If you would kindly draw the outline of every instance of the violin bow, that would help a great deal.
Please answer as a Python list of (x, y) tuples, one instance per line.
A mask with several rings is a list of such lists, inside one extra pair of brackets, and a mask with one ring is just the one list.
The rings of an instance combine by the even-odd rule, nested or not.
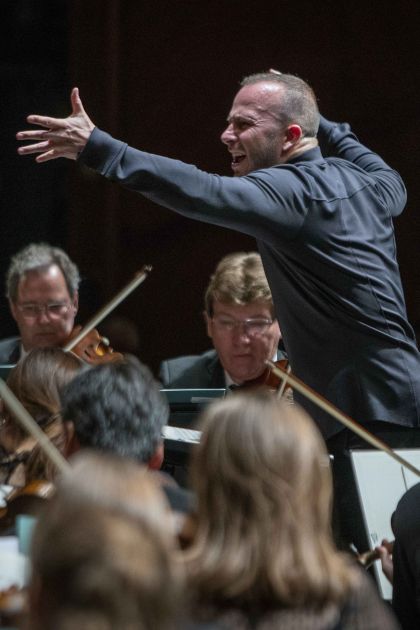
[(303, 395), (320, 408), (328, 413), (341, 423), (358, 435), (377, 449), (386, 453), (396, 461), (408, 469), (416, 475), (420, 477), (420, 470), (405, 459), (399, 455), (384, 442), (375, 436), (357, 422), (344, 413), (302, 381), (290, 373), (277, 366), (271, 361), (267, 359), (266, 363), (274, 373), (274, 374), (280, 378), (285, 386), (289, 385), (294, 389)]
[(64, 347), (64, 351), (69, 352), (92, 330), (109, 314), (135, 289), (144, 281), (152, 269), (152, 265), (144, 265), (135, 275), (133, 279), (124, 287), (105, 305), (92, 317), (80, 331), (77, 336), (70, 340)]
[(24, 430), (36, 440), (40, 447), (56, 467), (60, 473), (67, 474), (71, 469), (70, 465), (57, 448), (52, 443), (49, 438), (40, 428), (36, 422), (7, 385), (4, 380), (0, 378), (0, 396), (9, 410)]
[[(12, 414), (26, 432), (34, 438), (44, 452), (60, 472), (64, 474), (68, 473), (71, 469), (70, 465), (60, 452), (41, 429), (36, 422), (13, 393), (4, 380), (0, 378), (0, 396), (3, 400)], [(70, 341), (64, 348), (65, 351), (70, 351), (80, 341), (122, 301), (138, 286), (143, 282), (152, 269), (151, 265), (144, 265), (141, 270), (137, 272), (132, 280), (107, 304), (95, 315), (89, 321), (75, 338)]]
[[(283, 395), (288, 384), (286, 379), (282, 378), (282, 383), (281, 385), (277, 391), (277, 397), (280, 399)], [(289, 362), (285, 370), (285, 373), (289, 375), (291, 372), (291, 367)]]

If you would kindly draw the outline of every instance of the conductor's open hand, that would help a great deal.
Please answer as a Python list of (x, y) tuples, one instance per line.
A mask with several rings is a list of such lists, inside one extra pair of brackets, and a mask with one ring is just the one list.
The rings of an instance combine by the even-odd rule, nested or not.
[(27, 122), (45, 128), (40, 130), (30, 130), (18, 132), (16, 136), (18, 140), (28, 140), (34, 142), (25, 146), (19, 147), (18, 152), (21, 156), (37, 153), (36, 161), (40, 163), (61, 157), (76, 160), (78, 155), (84, 148), (95, 126), (84, 110), (79, 94), (78, 88), (73, 88), (71, 95), (72, 114), (66, 118), (60, 119), (37, 115), (31, 115), (27, 117)]

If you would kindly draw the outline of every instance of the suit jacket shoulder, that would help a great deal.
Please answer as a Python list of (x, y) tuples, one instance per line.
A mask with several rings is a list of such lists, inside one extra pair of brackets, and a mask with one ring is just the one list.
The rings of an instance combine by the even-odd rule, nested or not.
[(0, 364), (15, 364), (19, 360), (20, 356), (20, 337), (10, 337), (0, 341)]
[[(163, 361), (160, 366), (159, 377), (164, 387), (172, 389), (179, 388), (226, 388), (226, 383), (224, 371), (217, 354), (215, 350), (212, 349), (200, 355), (191, 355), (183, 356)], [(277, 354), (277, 359), (283, 359), (288, 357), (280, 347)]]
[(193, 355), (183, 356), (163, 361), (160, 367), (159, 376), (164, 388), (225, 388), (225, 381), (224, 372), (217, 355), (214, 349), (206, 352), (200, 355)]

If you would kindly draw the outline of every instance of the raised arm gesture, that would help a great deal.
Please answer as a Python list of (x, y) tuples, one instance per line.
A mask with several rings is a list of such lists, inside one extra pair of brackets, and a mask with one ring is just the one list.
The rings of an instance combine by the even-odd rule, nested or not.
[(45, 128), (40, 130), (29, 130), (18, 132), (16, 138), (21, 141), (28, 140), (34, 142), (25, 146), (19, 147), (18, 151), (19, 155), (40, 154), (35, 159), (39, 163), (62, 157), (75, 160), (86, 144), (95, 126), (84, 110), (79, 94), (79, 90), (76, 86), (71, 93), (72, 114), (66, 118), (62, 119), (30, 114), (27, 118), (27, 122)]

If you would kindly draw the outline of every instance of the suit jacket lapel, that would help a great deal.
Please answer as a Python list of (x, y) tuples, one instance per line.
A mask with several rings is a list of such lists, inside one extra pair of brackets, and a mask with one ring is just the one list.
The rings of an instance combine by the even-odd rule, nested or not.
[(214, 356), (211, 357), (209, 362), (207, 368), (209, 375), (209, 388), (222, 388), (226, 387), (224, 371), (216, 352), (214, 352)]
[(12, 364), (16, 364), (19, 360), (21, 351), (20, 340), (12, 351), (9, 356), (9, 363)]

